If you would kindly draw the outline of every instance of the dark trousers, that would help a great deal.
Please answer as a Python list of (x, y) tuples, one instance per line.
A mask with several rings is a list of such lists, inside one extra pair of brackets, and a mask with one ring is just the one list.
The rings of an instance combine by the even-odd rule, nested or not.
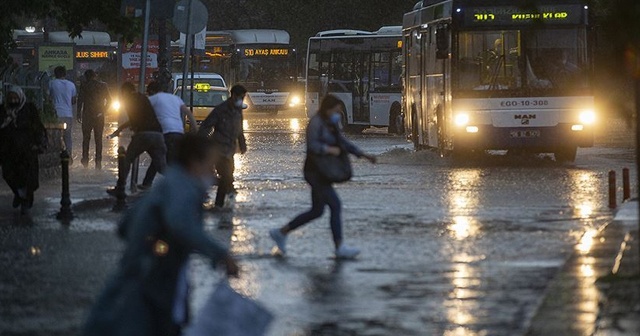
[[(171, 165), (176, 161), (178, 144), (184, 135), (185, 134), (179, 133), (167, 133), (163, 135), (165, 144), (167, 149), (166, 160), (167, 165)], [(158, 169), (154, 163), (152, 162), (146, 172), (145, 176), (143, 180), (143, 185), (147, 186), (151, 186), (156, 175), (158, 171)]]
[(314, 173), (308, 173), (306, 178), (311, 187), (311, 192), (312, 206), (310, 210), (299, 215), (288, 223), (289, 230), (293, 230), (306, 224), (315, 219), (319, 218), (324, 212), (325, 206), (329, 206), (331, 213), (330, 222), (333, 239), (336, 244), (342, 241), (341, 201), (331, 183), (323, 181)]
[(131, 165), (135, 158), (144, 152), (147, 152), (151, 157), (153, 166), (155, 164), (159, 172), (163, 173), (166, 167), (166, 147), (162, 133), (158, 132), (140, 132), (133, 135), (125, 156), (125, 168), (123, 173), (118, 176), (117, 187), (124, 189)]
[(97, 117), (95, 118), (86, 118), (82, 120), (82, 133), (83, 137), (82, 146), (82, 163), (84, 164), (88, 163), (89, 159), (89, 151), (91, 136), (92, 132), (93, 132), (95, 144), (95, 157), (96, 165), (102, 161), (102, 141), (104, 126), (104, 117)]
[(29, 151), (17, 152), (8, 153), (2, 162), (2, 176), (13, 192), (15, 197), (19, 199), (29, 207), (31, 207), (33, 203), (34, 191), (39, 188), (39, 163), (37, 153)]
[(234, 180), (233, 176), (234, 170), (234, 161), (233, 156), (229, 157), (222, 154), (217, 154), (215, 162), (215, 169), (218, 176), (218, 185), (215, 202), (215, 205), (220, 207), (224, 206), (225, 196), (229, 193), (233, 191), (233, 184)]

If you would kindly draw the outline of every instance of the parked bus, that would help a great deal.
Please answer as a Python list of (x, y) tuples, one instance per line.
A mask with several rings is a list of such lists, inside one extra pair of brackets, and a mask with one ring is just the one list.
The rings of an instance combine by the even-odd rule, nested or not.
[(81, 37), (70, 38), (68, 31), (55, 31), (49, 33), (49, 43), (54, 44), (74, 44), (74, 50), (75, 56), (74, 69), (68, 69), (70, 77), (77, 82), (81, 80), (85, 71), (90, 69), (95, 71), (99, 75), (100, 79), (106, 82), (114, 89), (117, 84), (117, 43), (112, 43), (110, 34), (106, 32), (92, 31), (86, 31), (82, 32)]
[[(246, 87), (248, 91), (246, 102), (249, 106), (248, 110), (256, 112), (270, 112), (274, 113), (280, 110), (302, 106), (302, 89), (297, 80), (297, 52), (290, 44), (289, 34), (283, 30), (261, 29), (248, 29), (246, 30), (208, 31), (205, 38), (205, 53), (196, 57), (194, 72), (213, 72), (222, 75), (228, 86), (240, 84)], [(174, 53), (173, 72), (182, 72), (182, 63), (181, 56)]]
[(72, 45), (74, 52), (74, 69), (68, 69), (68, 78), (77, 82), (81, 80), (83, 75), (86, 70), (91, 69), (97, 72), (101, 79), (113, 86), (116, 86), (117, 76), (117, 42), (111, 42), (111, 37), (108, 32), (92, 31), (82, 31), (82, 37), (70, 38), (68, 31), (53, 31), (48, 33), (48, 41), (46, 42), (42, 31), (27, 32), (23, 30), (15, 30), (13, 34), (16, 44), (16, 48), (9, 51), (13, 57), (18, 57), (21, 59), (19, 63), (27, 66), (34, 66), (37, 62), (37, 48), (41, 45)]
[(320, 98), (329, 93), (339, 97), (344, 103), (343, 127), (348, 130), (360, 131), (369, 126), (389, 126), (390, 132), (397, 132), (403, 127), (398, 127), (398, 120), (401, 120), (401, 104), (402, 38), (400, 26), (381, 27), (377, 32), (354, 30), (335, 30), (321, 32), (309, 39), (307, 59), (305, 103), (308, 116), (313, 114), (318, 110)]
[(404, 102), (407, 113), (406, 124), (416, 148), (437, 147), (442, 155), (449, 153), (464, 153), (474, 150), (510, 150), (554, 153), (556, 161), (574, 161), (578, 147), (593, 146), (594, 102), (589, 79), (592, 68), (592, 43), (589, 31), (589, 11), (585, 0), (425, 0), (417, 3), (412, 11), (404, 15), (403, 27), (405, 71)]

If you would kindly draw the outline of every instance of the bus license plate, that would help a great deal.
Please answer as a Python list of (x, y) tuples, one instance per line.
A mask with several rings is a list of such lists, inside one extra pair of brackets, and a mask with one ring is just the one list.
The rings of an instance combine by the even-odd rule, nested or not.
[(540, 131), (538, 130), (511, 130), (509, 135), (513, 138), (530, 138), (539, 137), (540, 135)]

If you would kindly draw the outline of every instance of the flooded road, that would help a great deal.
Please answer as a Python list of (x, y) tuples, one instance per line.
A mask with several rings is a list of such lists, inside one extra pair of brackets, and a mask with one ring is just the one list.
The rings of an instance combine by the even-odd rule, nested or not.
[[(232, 250), (243, 258), (244, 277), (231, 283), (241, 291), (263, 302), (279, 316), (272, 329), (272, 335), (511, 335), (522, 333), (535, 309), (547, 283), (575, 248), (586, 248), (579, 241), (585, 232), (594, 232), (611, 218), (605, 195), (607, 170), (632, 165), (633, 153), (628, 149), (599, 148), (580, 150), (576, 165), (560, 165), (545, 156), (509, 157), (494, 152), (471, 162), (453, 162), (426, 151), (415, 153), (402, 137), (390, 137), (379, 131), (349, 137), (365, 151), (380, 155), (377, 166), (355, 160), (355, 180), (337, 187), (343, 202), (345, 239), (364, 251), (356, 262), (339, 262), (331, 259), (333, 250), (328, 227), (328, 215), (293, 233), (288, 242), (288, 256), (283, 259), (271, 257), (272, 243), (266, 234), (268, 229), (282, 225), (310, 206), (309, 189), (302, 179), (301, 169), (304, 156), (304, 119), (286, 118), (278, 121), (271, 119), (249, 119), (247, 128), (248, 154), (237, 158), (238, 201), (235, 213), (208, 217), (211, 230), (233, 224), (228, 236)], [(211, 280), (200, 278), (194, 294), (195, 308), (199, 307), (210, 289)], [(195, 262), (194, 277), (207, 273), (201, 263)]]
[[(607, 172), (611, 169), (633, 168), (633, 150), (618, 138), (625, 128), (602, 136), (597, 147), (579, 150), (576, 164), (562, 166), (546, 156), (512, 157), (497, 153), (481, 156), (470, 162), (454, 162), (429, 151), (414, 152), (403, 137), (388, 136), (382, 129), (348, 137), (364, 150), (379, 156), (379, 164), (372, 165), (362, 160), (354, 160), (354, 180), (336, 187), (342, 200), (345, 241), (362, 249), (362, 255), (355, 261), (338, 261), (334, 259), (327, 212), (323, 217), (292, 233), (288, 241), (288, 255), (284, 258), (273, 255), (268, 230), (283, 225), (310, 206), (310, 190), (302, 178), (307, 119), (297, 113), (275, 116), (248, 116), (245, 124), (248, 152), (236, 158), (236, 187), (239, 193), (234, 211), (229, 213), (206, 213), (207, 230), (230, 247), (241, 261), (241, 278), (231, 280), (231, 285), (239, 291), (259, 300), (277, 316), (269, 335), (518, 335), (524, 332), (542, 297), (548, 283), (575, 249), (590, 249), (589, 237), (611, 218), (606, 199)], [(82, 257), (72, 256), (73, 265), (50, 281), (81, 283), (78, 290), (70, 292), (53, 288), (40, 294), (45, 297), (61, 292), (82, 298), (69, 303), (77, 313), (64, 315), (70, 330), (75, 330), (90, 302), (119, 256), (121, 246), (104, 222), (115, 220), (107, 215), (93, 227), (91, 221), (65, 228), (35, 224), (27, 229), (3, 225), (3, 247), (11, 248), (26, 236), (56, 247), (49, 250), (82, 249), (88, 252)], [(220, 276), (205, 260), (197, 257), (192, 260), (193, 307), (196, 314)], [(12, 252), (6, 249), (0, 262), (22, 279), (21, 262), (8, 262)], [(2, 308), (3, 315), (26, 324), (29, 319), (16, 310)], [(5, 319), (0, 326), (13, 328), (11, 335), (27, 335)], [(36, 279), (28, 285), (18, 286), (23, 292), (43, 281)], [(75, 279), (74, 268), (78, 268), (88, 283)], [(37, 313), (56, 317), (56, 308)], [(52, 264), (60, 263), (64, 257), (58, 255)], [(16, 281), (4, 276), (3, 283)]]

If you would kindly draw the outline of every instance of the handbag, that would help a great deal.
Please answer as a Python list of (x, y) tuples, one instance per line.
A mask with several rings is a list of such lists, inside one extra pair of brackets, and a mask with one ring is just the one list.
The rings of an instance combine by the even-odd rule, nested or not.
[(340, 183), (348, 181), (352, 178), (352, 168), (348, 152), (342, 148), (340, 155), (336, 156), (327, 154), (311, 154), (310, 157), (319, 175), (328, 182), (335, 183)]
[(337, 145), (342, 150), (338, 156), (327, 154), (310, 154), (309, 157), (316, 170), (323, 179), (331, 183), (342, 183), (348, 181), (352, 178), (352, 167), (348, 152), (343, 144), (338, 130), (334, 130), (333, 133), (337, 140)]
[(226, 280), (222, 280), (207, 300), (193, 326), (187, 329), (185, 335), (188, 336), (257, 336), (266, 334), (269, 325), (273, 319), (273, 315), (267, 310), (255, 301), (238, 293), (230, 287)]

